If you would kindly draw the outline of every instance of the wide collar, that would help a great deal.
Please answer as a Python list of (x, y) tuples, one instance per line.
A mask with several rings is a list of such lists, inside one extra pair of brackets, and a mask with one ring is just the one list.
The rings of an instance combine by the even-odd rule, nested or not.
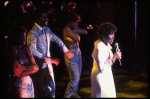
[(103, 41), (100, 40), (99, 44), (100, 42), (104, 45), (103, 46), (110, 48), (108, 49), (112, 49), (112, 47), (109, 42), (108, 45), (105, 45)]
[(112, 49), (112, 45), (111, 47), (110, 43), (108, 43), (108, 47), (111, 49)]
[(35, 22), (34, 25), (36, 26), (41, 30), (43, 30), (43, 28)]

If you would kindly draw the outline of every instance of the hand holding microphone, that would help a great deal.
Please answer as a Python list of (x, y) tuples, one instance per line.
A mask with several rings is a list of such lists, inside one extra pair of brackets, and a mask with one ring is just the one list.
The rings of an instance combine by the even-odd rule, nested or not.
[(120, 63), (120, 67), (122, 65), (121, 60), (121, 53), (119, 48), (118, 43), (115, 43), (114, 45), (116, 48), (116, 52), (114, 53), (113, 60), (116, 61), (114, 60), (118, 59)]

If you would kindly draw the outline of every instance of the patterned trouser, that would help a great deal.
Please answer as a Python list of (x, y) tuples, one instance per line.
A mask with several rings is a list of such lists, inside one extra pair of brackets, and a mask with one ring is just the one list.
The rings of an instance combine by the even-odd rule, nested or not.
[(15, 79), (14, 84), (13, 86), (12, 84), (11, 91), (17, 98), (34, 98), (34, 89), (32, 79), (31, 80), (30, 76), (26, 76), (19, 78)]

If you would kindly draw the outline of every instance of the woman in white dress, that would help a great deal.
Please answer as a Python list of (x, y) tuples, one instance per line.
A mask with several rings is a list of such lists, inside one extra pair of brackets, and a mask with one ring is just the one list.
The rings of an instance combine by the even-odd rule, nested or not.
[(94, 42), (94, 50), (92, 54), (93, 60), (93, 65), (91, 75), (91, 98), (116, 98), (116, 93), (114, 81), (112, 72), (112, 68), (111, 67), (113, 63), (114, 63), (116, 59), (121, 58), (121, 52), (119, 51), (115, 52), (113, 56), (113, 54), (111, 50), (112, 48), (110, 44), (112, 44), (114, 39), (114, 35), (117, 30), (117, 28), (111, 23), (102, 23), (98, 28), (97, 33), (99, 37), (99, 39), (98, 40)]

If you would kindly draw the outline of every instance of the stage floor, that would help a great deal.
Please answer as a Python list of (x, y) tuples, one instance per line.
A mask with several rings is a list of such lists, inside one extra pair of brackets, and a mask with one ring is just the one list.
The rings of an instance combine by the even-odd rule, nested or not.
[[(134, 68), (124, 69), (127, 66), (123, 64), (123, 66), (122, 67), (118, 66), (114, 68), (112, 68), (113, 72), (113, 73), (115, 84), (117, 96), (117, 98), (147, 98), (148, 96), (148, 74), (146, 70), (144, 69), (140, 70), (133, 67)], [(88, 60), (87, 56), (85, 59), (83, 56), (83, 67), (81, 76), (80, 80), (79, 89), (78, 93), (81, 98), (91, 98), (91, 68), (92, 68), (91, 64), (92, 64), (90, 60), (92, 59), (90, 57)], [(64, 70), (63, 71), (63, 75), (59, 74), (59, 71), (55, 70), (55, 73), (58, 72), (55, 76), (56, 88), (56, 98), (62, 98), (66, 89), (67, 85), (69, 81), (69, 77), (68, 73), (67, 68)], [(7, 97), (10, 98), (14, 98), (10, 91), (8, 89), (8, 93)], [(58, 68), (60, 68), (59, 66)]]
[[(148, 77), (147, 73), (143, 71), (137, 75), (138, 74), (134, 75), (128, 75), (127, 71), (122, 69), (118, 70), (120, 71), (114, 71), (114, 78), (116, 89), (117, 94), (117, 98), (147, 98), (148, 94)], [(91, 96), (91, 86), (90, 71), (83, 71), (81, 76), (80, 85), (78, 93), (81, 97), (82, 98), (90, 98)], [(56, 97), (63, 97), (64, 92), (67, 86), (67, 84), (69, 81), (69, 77), (68, 75), (64, 75), (56, 84), (57, 86), (56, 93)]]

